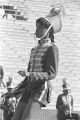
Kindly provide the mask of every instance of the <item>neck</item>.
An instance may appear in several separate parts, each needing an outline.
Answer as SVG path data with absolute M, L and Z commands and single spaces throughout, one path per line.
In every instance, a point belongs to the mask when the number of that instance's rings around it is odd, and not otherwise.
M 49 38 L 45 38 L 47 39 L 41 39 L 39 42 L 39 43 L 41 46 L 47 43 L 50 43 L 51 42 Z

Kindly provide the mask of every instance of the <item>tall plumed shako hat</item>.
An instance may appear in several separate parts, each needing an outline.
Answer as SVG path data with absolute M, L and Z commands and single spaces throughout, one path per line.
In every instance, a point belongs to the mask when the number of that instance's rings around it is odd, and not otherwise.
M 42 24 L 48 29 L 47 32 L 48 33 L 51 28 L 53 28 L 54 34 L 60 31 L 62 27 L 61 16 L 60 12 L 61 14 L 61 8 L 56 9 L 54 8 L 52 9 L 51 9 L 49 14 L 45 17 L 40 17 L 40 18 L 36 20 L 36 25 L 37 27 L 37 23 L 41 23 Z
M 63 86 L 63 91 L 67 90 L 71 90 L 70 84 L 68 83 L 67 82 L 65 77 L 63 80 L 62 88 Z

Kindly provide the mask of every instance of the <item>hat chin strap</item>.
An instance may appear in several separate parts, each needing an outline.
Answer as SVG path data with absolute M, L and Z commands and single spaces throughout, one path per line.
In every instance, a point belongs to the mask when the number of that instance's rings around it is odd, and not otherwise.
M 46 36 L 53 25 L 54 24 L 51 24 L 45 34 L 46 35 L 41 36 L 43 37 L 37 38 L 35 33 L 34 35 L 34 38 L 38 40 L 39 42 L 39 40 L 44 38 Z

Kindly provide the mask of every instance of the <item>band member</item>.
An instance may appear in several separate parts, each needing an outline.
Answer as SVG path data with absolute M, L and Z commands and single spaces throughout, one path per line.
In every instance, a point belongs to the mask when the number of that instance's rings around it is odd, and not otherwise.
M 1 82 L 4 87 L 5 87 L 5 85 L 3 81 L 4 72 L 2 66 L 0 66 L 0 88 L 1 86 Z
M 13 115 L 15 111 L 16 105 L 16 98 L 11 98 L 8 96 L 3 95 L 5 96 L 1 98 L 3 98 L 2 104 L 0 105 L 0 109 L 4 110 L 3 111 L 3 119 L 6 120 L 12 120 Z M 7 84 L 7 92 L 8 92 L 12 91 L 10 90 L 13 89 L 13 85 L 11 84 Z
M 60 25 L 58 25 L 58 21 L 61 25 L 61 22 L 58 16 L 52 16 L 52 12 L 51 15 L 46 18 L 40 17 L 40 18 L 36 20 L 36 28 L 35 37 L 38 41 L 38 43 L 36 47 L 32 48 L 31 52 L 30 57 L 28 68 L 28 72 L 22 71 L 18 72 L 23 76 L 28 76 L 26 87 L 20 100 L 16 109 L 15 113 L 13 117 L 13 120 L 30 120 L 34 119 L 35 116 L 39 114 L 41 107 L 45 107 L 50 101 L 50 94 L 51 86 L 50 81 L 55 79 L 54 78 L 56 77 L 58 69 L 58 58 L 59 56 L 58 49 L 54 42 L 54 33 L 58 31 L 59 32 L 61 28 L 58 29 L 57 27 L 60 27 Z M 53 20 L 54 23 L 52 24 L 51 20 L 48 19 L 48 17 L 56 17 Z
M 74 112 L 73 111 L 73 98 L 71 94 L 71 89 L 70 84 L 66 82 L 66 79 L 63 79 L 63 86 L 62 84 L 63 89 L 63 93 L 58 96 L 56 104 L 57 114 L 57 119 L 60 120 L 72 119 L 79 120 L 80 119 L 78 114 Z

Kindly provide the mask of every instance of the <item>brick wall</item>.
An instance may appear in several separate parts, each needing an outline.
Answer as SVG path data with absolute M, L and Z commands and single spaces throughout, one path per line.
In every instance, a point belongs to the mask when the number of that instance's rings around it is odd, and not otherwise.
M 67 78 L 71 85 L 72 90 L 72 94 L 74 98 L 74 108 L 76 109 L 80 109 L 80 98 L 79 94 L 80 90 L 80 64 L 80 32 L 79 34 L 80 28 L 80 4 L 79 0 L 61 0 L 63 1 L 55 0 L 49 0 L 51 1 L 46 0 L 42 1 L 43 0 L 11 0 L 2 0 L 0 4 L 0 6 L 7 5 L 14 6 L 16 13 L 16 14 L 20 13 L 18 14 L 22 17 L 15 17 L 10 14 L 8 14 L 8 17 L 4 16 L 4 8 L 0 8 L 0 63 L 3 67 L 4 71 L 4 82 L 6 83 L 7 79 L 8 81 L 8 76 L 12 76 L 14 84 L 19 83 L 22 79 L 17 73 L 17 71 L 23 69 L 27 69 L 28 60 L 29 60 L 30 51 L 33 46 L 35 46 L 36 42 L 33 35 L 35 31 L 35 22 L 37 18 L 47 15 L 49 11 L 52 7 L 54 5 L 57 3 L 59 3 L 63 4 L 65 9 L 66 13 L 65 17 L 62 19 L 63 23 L 62 31 L 56 34 L 55 35 L 55 42 L 59 49 L 59 67 L 58 74 L 55 80 L 52 81 L 53 87 L 52 95 L 51 99 L 51 103 L 46 107 L 49 108 L 55 108 L 56 101 L 58 94 L 60 94 L 62 91 L 61 84 L 62 86 L 62 80 L 65 76 Z

